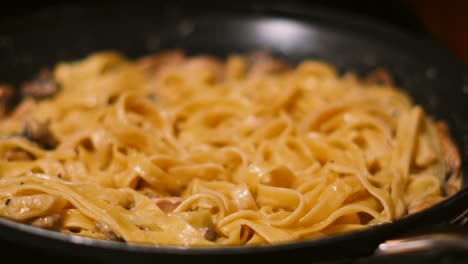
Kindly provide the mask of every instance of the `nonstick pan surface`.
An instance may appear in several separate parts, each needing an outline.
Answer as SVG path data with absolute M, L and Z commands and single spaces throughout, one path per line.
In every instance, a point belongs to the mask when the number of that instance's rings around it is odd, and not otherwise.
M 463 72 L 465 65 L 427 39 L 420 39 L 376 21 L 314 6 L 280 5 L 256 5 L 243 8 L 212 8 L 200 7 L 195 4 L 180 5 L 168 3 L 142 3 L 134 4 L 118 2 L 112 4 L 108 3 L 59 5 L 0 20 L 0 81 L 19 85 L 23 81 L 32 77 L 40 68 L 53 66 L 57 61 L 78 59 L 94 51 L 107 50 L 117 50 L 131 58 L 166 49 L 181 48 L 192 54 L 211 54 L 222 56 L 237 52 L 265 49 L 293 64 L 305 58 L 314 58 L 326 61 L 338 67 L 340 71 L 352 71 L 363 75 L 377 68 L 384 68 L 390 71 L 398 86 L 404 89 L 436 119 L 446 121 L 461 154 L 464 176 L 468 175 L 468 140 L 467 95 L 464 86 Z M 213 262 L 253 260 L 263 257 L 276 257 L 299 263 L 312 263 L 311 261 L 335 261 L 366 256 L 372 253 L 378 244 L 388 239 L 418 228 L 449 222 L 468 208 L 468 190 L 463 179 L 463 189 L 444 202 L 422 212 L 367 230 L 318 240 L 301 242 L 284 245 L 206 249 L 194 249 L 167 247 L 150 247 L 72 237 L 7 221 L 0 218 L 0 239 L 11 248 L 34 247 L 51 256 L 73 256 L 91 261 L 107 263 L 151 263 L 163 261 L 194 261 Z

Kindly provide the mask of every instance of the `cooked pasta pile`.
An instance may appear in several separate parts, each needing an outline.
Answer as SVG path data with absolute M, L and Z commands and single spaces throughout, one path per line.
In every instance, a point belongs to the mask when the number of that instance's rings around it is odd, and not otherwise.
M 173 50 L 132 60 L 113 51 L 96 52 L 78 61 L 60 62 L 49 72 L 44 72 L 24 88 L 21 103 L 4 116 L 0 124 L 0 216 L 34 226 L 56 230 L 63 233 L 100 239 L 157 245 L 208 246 L 270 244 L 318 238 L 357 230 L 392 221 L 442 201 L 450 194 L 442 186 L 449 171 L 446 156 L 448 141 L 440 126 L 405 94 L 384 78 L 379 81 L 365 80 L 352 73 L 340 74 L 332 65 L 316 60 L 307 60 L 292 66 L 263 53 L 233 54 L 222 59 L 203 55 L 186 55 L 181 51 Z

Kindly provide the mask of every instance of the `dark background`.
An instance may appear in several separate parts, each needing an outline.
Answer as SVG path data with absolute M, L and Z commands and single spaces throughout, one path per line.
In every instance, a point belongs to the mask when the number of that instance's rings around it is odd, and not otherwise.
M 332 8 L 382 21 L 393 25 L 401 30 L 426 37 L 443 46 L 464 62 L 468 64 L 468 1 L 464 0 L 284 0 L 258 1 L 236 0 L 225 1 L 221 0 L 203 0 L 189 1 L 173 0 L 169 3 L 199 6 L 208 9 L 225 8 L 238 9 L 249 7 L 254 8 L 259 5 L 297 4 Z M 16 16 L 25 14 L 29 11 L 54 5 L 75 4 L 83 4 L 101 2 L 113 3 L 126 1 L 122 0 L 48 0 L 26 1 L 9 1 L 1 3 L 0 12 L 0 17 Z M 127 1 L 138 4 L 141 0 Z M 150 2 L 159 2 L 154 0 Z M 163 3 L 168 1 L 159 1 Z

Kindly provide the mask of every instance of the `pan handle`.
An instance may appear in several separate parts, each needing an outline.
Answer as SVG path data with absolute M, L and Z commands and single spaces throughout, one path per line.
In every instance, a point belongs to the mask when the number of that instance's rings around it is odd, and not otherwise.
M 463 252 L 468 254 L 468 227 L 464 227 L 460 226 L 456 228 L 452 226 L 443 230 L 439 230 L 428 233 L 388 240 L 380 244 L 376 251 L 374 253 L 375 256 L 402 254 L 409 254 L 429 252 L 439 252 L 443 251 L 458 252 Z
M 437 256 L 446 256 L 462 258 L 464 262 L 459 263 L 468 263 L 468 208 L 461 215 L 449 223 L 429 227 L 398 237 L 382 242 L 371 256 L 365 259 L 358 261 L 359 264 L 370 263 L 378 263 L 382 260 L 402 261 L 410 259 L 422 259 Z

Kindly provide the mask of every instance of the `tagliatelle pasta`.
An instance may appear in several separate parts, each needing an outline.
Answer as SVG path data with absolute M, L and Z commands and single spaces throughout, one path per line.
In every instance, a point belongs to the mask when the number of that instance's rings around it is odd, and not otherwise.
M 190 56 L 175 50 L 131 60 L 116 52 L 96 52 L 81 60 L 61 62 L 24 88 L 21 103 L 2 119 L 0 125 L 0 216 L 16 221 L 72 235 L 142 244 L 190 246 L 221 246 L 283 243 L 316 238 L 354 231 L 392 221 L 440 202 L 459 188 L 457 178 L 459 163 L 444 127 L 430 118 L 421 106 L 414 104 L 408 96 L 385 78 L 363 80 L 352 73 L 341 75 L 333 66 L 323 61 L 307 60 L 292 66 L 263 53 L 233 54 L 222 59 L 204 55 Z

